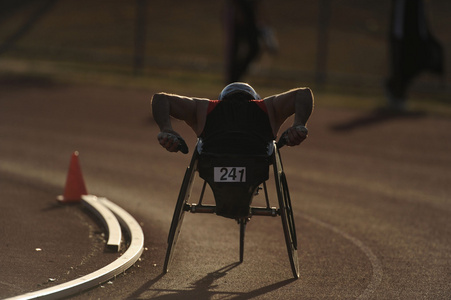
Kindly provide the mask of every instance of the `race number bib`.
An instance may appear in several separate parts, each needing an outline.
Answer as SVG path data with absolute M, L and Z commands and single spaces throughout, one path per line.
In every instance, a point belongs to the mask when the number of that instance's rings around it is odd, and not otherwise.
M 214 181 L 217 182 L 246 182 L 246 168 L 244 167 L 215 167 L 214 170 Z

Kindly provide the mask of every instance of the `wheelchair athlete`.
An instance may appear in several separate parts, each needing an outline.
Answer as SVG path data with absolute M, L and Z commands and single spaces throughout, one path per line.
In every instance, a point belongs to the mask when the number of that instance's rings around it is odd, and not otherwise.
M 308 135 L 306 125 L 313 109 L 313 94 L 309 88 L 298 88 L 262 99 L 248 83 L 236 82 L 228 85 L 221 91 L 218 100 L 212 100 L 165 93 L 158 93 L 153 96 L 151 102 L 153 117 L 160 129 L 160 132 L 157 137 L 160 145 L 170 152 L 180 152 L 187 153 L 188 149 L 182 137 L 172 129 L 171 117 L 185 121 L 193 130 L 197 136 L 203 140 L 203 152 L 228 153 L 236 151 L 236 144 L 234 140 L 239 139 L 241 134 L 245 137 L 240 140 L 240 149 L 249 154 L 259 151 L 270 141 L 275 139 L 280 128 L 287 118 L 294 114 L 294 123 L 282 134 L 281 139 L 285 145 L 292 146 L 298 145 L 306 139 Z M 242 141 L 249 141 L 243 145 Z

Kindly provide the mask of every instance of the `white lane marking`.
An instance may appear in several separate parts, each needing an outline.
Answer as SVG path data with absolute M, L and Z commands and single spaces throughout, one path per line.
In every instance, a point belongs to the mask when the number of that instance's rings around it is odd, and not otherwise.
M 319 220 L 315 218 L 301 213 L 301 217 L 312 223 L 317 224 L 334 232 L 342 236 L 351 242 L 359 248 L 368 258 L 372 266 L 372 278 L 368 286 L 358 298 L 359 299 L 370 299 L 372 294 L 374 293 L 381 282 L 383 275 L 383 271 L 382 266 L 379 260 L 369 247 L 365 245 L 362 241 L 342 231 L 334 226 Z

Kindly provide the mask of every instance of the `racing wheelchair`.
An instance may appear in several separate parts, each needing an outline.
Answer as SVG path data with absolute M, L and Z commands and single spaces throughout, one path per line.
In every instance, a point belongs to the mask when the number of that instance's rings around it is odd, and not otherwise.
M 180 232 L 185 212 L 196 213 L 209 213 L 236 220 L 239 226 L 240 236 L 240 243 L 239 252 L 240 262 L 243 262 L 245 229 L 252 216 L 264 216 L 281 217 L 282 224 L 289 260 L 294 278 L 299 278 L 299 267 L 297 251 L 298 246 L 291 202 L 287 181 L 283 168 L 282 161 L 279 150 L 283 145 L 282 137 L 279 142 L 271 141 L 267 146 L 266 153 L 254 154 L 222 154 L 203 152 L 202 140 L 198 139 L 196 146 L 189 165 L 186 170 L 179 193 L 168 237 L 168 243 L 163 272 L 168 273 L 174 251 Z M 271 166 L 273 171 L 278 207 L 271 207 L 266 182 L 269 178 Z M 197 174 L 203 181 L 201 191 L 197 203 L 190 202 L 192 188 Z M 252 206 L 252 199 L 262 189 L 265 195 L 266 207 Z M 213 192 L 215 205 L 202 204 L 207 183 Z M 185 143 L 186 150 L 181 152 L 187 153 L 187 148 Z

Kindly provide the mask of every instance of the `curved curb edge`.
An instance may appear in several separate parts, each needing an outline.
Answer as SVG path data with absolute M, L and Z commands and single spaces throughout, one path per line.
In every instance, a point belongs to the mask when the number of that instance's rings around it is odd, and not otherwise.
M 120 250 L 122 235 L 121 228 L 119 223 L 113 212 L 100 202 L 99 198 L 93 195 L 82 195 L 83 204 L 101 220 L 106 228 L 108 232 L 108 236 L 107 247 L 117 252 Z
M 49 288 L 13 297 L 7 299 L 58 299 L 70 296 L 79 293 L 105 282 L 114 277 L 124 272 L 136 262 L 142 254 L 144 247 L 144 234 L 138 222 L 127 212 L 112 202 L 105 198 L 97 198 L 99 202 L 113 212 L 130 236 L 130 244 L 126 252 L 120 257 L 108 265 L 94 272 L 74 280 Z M 83 196 L 83 201 L 85 197 L 92 197 L 92 195 Z

